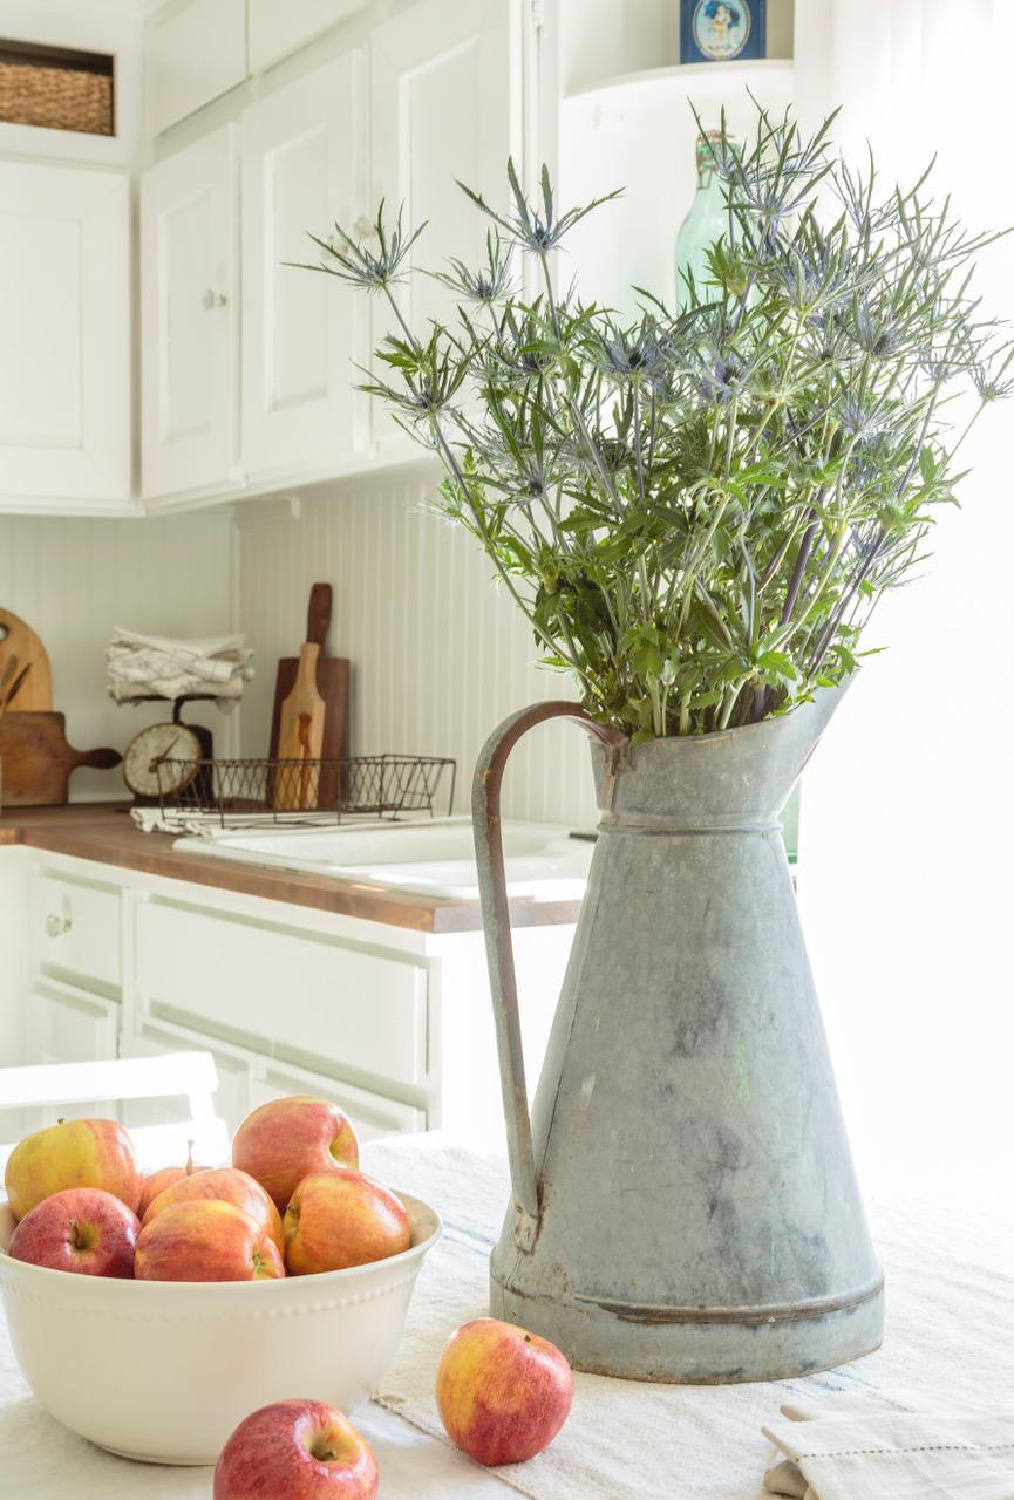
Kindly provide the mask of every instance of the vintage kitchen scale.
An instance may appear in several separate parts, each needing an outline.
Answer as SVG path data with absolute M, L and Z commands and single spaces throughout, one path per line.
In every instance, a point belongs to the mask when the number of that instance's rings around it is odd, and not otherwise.
M 183 723 L 182 716 L 184 705 L 193 702 L 215 702 L 211 694 L 188 694 L 169 700 L 154 695 L 132 700 L 136 702 L 172 702 L 172 720 L 147 726 L 136 734 L 126 747 L 123 757 L 123 778 L 137 806 L 157 806 L 166 794 L 181 795 L 201 774 L 201 767 L 214 759 L 213 732 L 204 725 Z

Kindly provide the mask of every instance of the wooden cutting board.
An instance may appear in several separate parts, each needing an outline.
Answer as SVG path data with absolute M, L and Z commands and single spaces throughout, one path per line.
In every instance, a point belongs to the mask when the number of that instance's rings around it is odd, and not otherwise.
M 317 667 L 317 689 L 324 704 L 324 727 L 320 758 L 331 761 L 346 759 L 348 754 L 348 720 L 350 673 L 350 660 L 326 656 L 328 633 L 332 617 L 333 594 L 331 584 L 314 583 L 309 598 L 306 641 L 319 647 Z M 272 719 L 269 754 L 272 759 L 278 757 L 282 705 L 295 686 L 299 663 L 296 657 L 280 659 L 278 665 Z M 322 776 L 319 789 L 319 806 L 333 808 L 338 802 L 339 776 L 333 772 Z
M 54 708 L 51 669 L 48 653 L 37 635 L 25 622 L 8 610 L 0 608 L 0 675 L 12 657 L 18 657 L 17 674 L 21 673 L 27 665 L 29 670 L 8 712 L 50 711 Z
M 121 756 L 115 749 L 105 748 L 82 752 L 69 745 L 66 738 L 64 714 L 56 712 L 9 712 L 0 716 L 0 806 L 7 807 L 45 806 L 65 804 L 68 800 L 70 775 L 78 768 L 111 769 L 120 764 Z
M 318 644 L 309 642 L 302 645 L 295 685 L 281 707 L 279 734 L 279 759 L 292 764 L 279 768 L 276 774 L 273 805 L 275 809 L 303 811 L 318 808 L 320 766 L 310 764 L 320 760 L 326 717 L 325 704 L 317 688 L 316 675 L 319 652 Z

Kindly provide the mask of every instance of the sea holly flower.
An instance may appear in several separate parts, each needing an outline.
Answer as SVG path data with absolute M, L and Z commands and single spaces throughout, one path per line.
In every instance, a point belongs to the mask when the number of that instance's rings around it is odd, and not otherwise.
M 965 430 L 950 425 L 1014 393 L 1014 345 L 980 302 L 972 281 L 975 262 L 998 236 L 965 231 L 946 198 L 933 200 L 928 172 L 909 188 L 882 187 L 872 158 L 858 169 L 840 159 L 829 141 L 833 116 L 809 137 L 792 120 L 759 110 L 750 140 L 734 141 L 725 124 L 708 145 L 726 201 L 726 229 L 709 251 L 706 285 L 688 284 L 683 309 L 669 309 L 666 288 L 636 289 L 641 311 L 629 322 L 581 298 L 579 275 L 562 294 L 554 282 L 554 255 L 576 224 L 616 194 L 561 212 L 547 172 L 530 199 L 509 162 L 505 209 L 466 186 L 467 197 L 488 222 L 485 257 L 476 268 L 457 258 L 435 273 L 456 313 L 424 330 L 410 328 L 397 290 L 417 259 L 419 234 L 379 211 L 372 235 L 359 239 L 340 229 L 316 241 L 323 271 L 386 300 L 395 333 L 381 343 L 365 389 L 390 405 L 406 432 L 438 457 L 446 473 L 437 507 L 472 533 L 533 630 L 547 666 L 572 672 L 587 710 L 635 738 L 710 732 L 786 712 L 854 671 L 872 610 L 924 564 L 936 509 L 953 502 L 963 477 L 958 455 Z M 525 295 L 513 270 L 528 255 L 539 291 Z

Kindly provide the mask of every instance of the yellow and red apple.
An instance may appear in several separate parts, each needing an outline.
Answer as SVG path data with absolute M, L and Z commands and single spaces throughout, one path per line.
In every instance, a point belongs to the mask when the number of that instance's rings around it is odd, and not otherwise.
M 118 1122 L 106 1119 L 64 1121 L 29 1135 L 16 1146 L 6 1164 L 5 1185 L 12 1214 L 18 1221 L 45 1199 L 56 1193 L 76 1188 L 95 1188 L 111 1194 L 122 1201 L 132 1213 L 136 1213 L 140 1199 L 141 1179 L 130 1136 Z
M 143 1178 L 139 1203 L 137 1211 L 139 1218 L 143 1219 L 148 1208 L 157 1196 L 175 1183 L 207 1168 L 193 1163 L 192 1155 L 188 1154 L 187 1162 L 183 1165 L 174 1165 L 161 1168 Z
M 286 1268 L 290 1274 L 301 1275 L 334 1271 L 381 1260 L 408 1250 L 411 1242 L 409 1219 L 403 1204 L 394 1194 L 369 1177 L 351 1169 L 314 1173 L 302 1179 L 295 1189 L 284 1218 Z
M 307 1399 L 282 1401 L 259 1409 L 242 1421 L 227 1441 L 215 1469 L 212 1500 L 272 1500 L 284 1496 L 286 1500 L 375 1500 L 380 1474 L 371 1448 L 342 1414 L 320 1402 Z
M 157 1214 L 140 1232 L 135 1260 L 135 1275 L 137 1280 L 185 1282 L 252 1281 L 282 1278 L 285 1274 L 283 1260 L 267 1229 L 240 1208 L 219 1200 L 180 1202 Z
M 134 1213 L 117 1197 L 99 1188 L 69 1189 L 52 1194 L 36 1205 L 19 1221 L 10 1240 L 8 1252 L 12 1258 L 45 1268 L 86 1275 L 129 1279 L 134 1277 L 135 1253 L 140 1225 Z
M 227 1167 L 205 1170 L 186 1175 L 171 1184 L 151 1202 L 142 1218 L 142 1224 L 146 1226 L 168 1209 L 183 1202 L 217 1201 L 229 1203 L 249 1214 L 271 1238 L 280 1253 L 284 1255 L 285 1245 L 281 1218 L 275 1204 L 261 1185 L 247 1173 L 237 1168 Z
M 572 1369 L 557 1346 L 516 1326 L 491 1318 L 481 1318 L 465 1324 L 450 1337 L 441 1355 L 436 1376 L 436 1400 L 442 1422 L 452 1441 L 482 1465 L 493 1466 L 524 1461 L 538 1454 L 554 1440 L 570 1413 L 573 1390 Z
M 249 1173 L 266 1189 L 282 1214 L 285 1210 L 300 1181 L 309 1174 L 359 1166 L 359 1145 L 353 1126 L 342 1110 L 330 1101 L 304 1096 L 296 1096 L 266 1103 L 252 1112 L 241 1125 L 233 1141 L 232 1164 Z

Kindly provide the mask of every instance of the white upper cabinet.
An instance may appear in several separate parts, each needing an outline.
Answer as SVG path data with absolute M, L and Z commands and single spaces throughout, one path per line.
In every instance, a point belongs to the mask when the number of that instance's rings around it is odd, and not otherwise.
M 368 173 L 365 54 L 356 48 L 294 84 L 268 96 L 241 116 L 243 230 L 242 239 L 243 463 L 251 477 L 326 473 L 342 467 L 369 446 L 368 403 L 354 388 L 369 352 L 369 309 L 367 299 L 336 280 L 285 263 L 316 263 L 319 254 L 306 232 L 326 235 L 335 220 L 349 227 L 366 211 Z
M 505 201 L 507 157 L 521 152 L 522 83 L 517 59 L 520 51 L 518 9 L 510 0 L 473 0 L 467 4 L 451 4 L 444 0 L 422 0 L 375 30 L 371 39 L 373 200 L 385 199 L 389 216 L 403 204 L 408 232 L 429 221 L 411 253 L 413 264 L 430 269 L 442 267 L 450 254 L 477 266 L 483 254 L 488 223 L 460 191 L 456 178 L 485 194 L 497 206 Z M 454 315 L 455 295 L 429 276 L 408 277 L 395 292 L 411 328 L 425 335 L 430 318 L 446 320 Z M 386 416 L 376 419 L 381 443 L 403 441 L 394 423 Z M 378 298 L 375 337 L 391 329 L 393 319 L 383 319 Z
M 370 0 L 287 0 L 283 5 L 277 0 L 248 0 L 249 58 L 251 71 L 257 73 L 295 51 L 317 36 L 365 8 Z
M 238 477 L 237 452 L 238 410 L 236 288 L 236 127 L 229 123 L 145 172 L 141 186 L 141 303 L 143 352 L 142 397 L 143 480 L 145 496 L 152 497 L 224 486 Z
M 154 21 L 145 41 L 145 110 L 148 133 L 158 134 L 243 81 L 247 74 L 246 0 L 189 0 L 182 5 L 169 5 Z
M 131 492 L 130 226 L 128 178 L 122 173 L 0 161 L 0 509 L 112 510 L 129 507 Z

